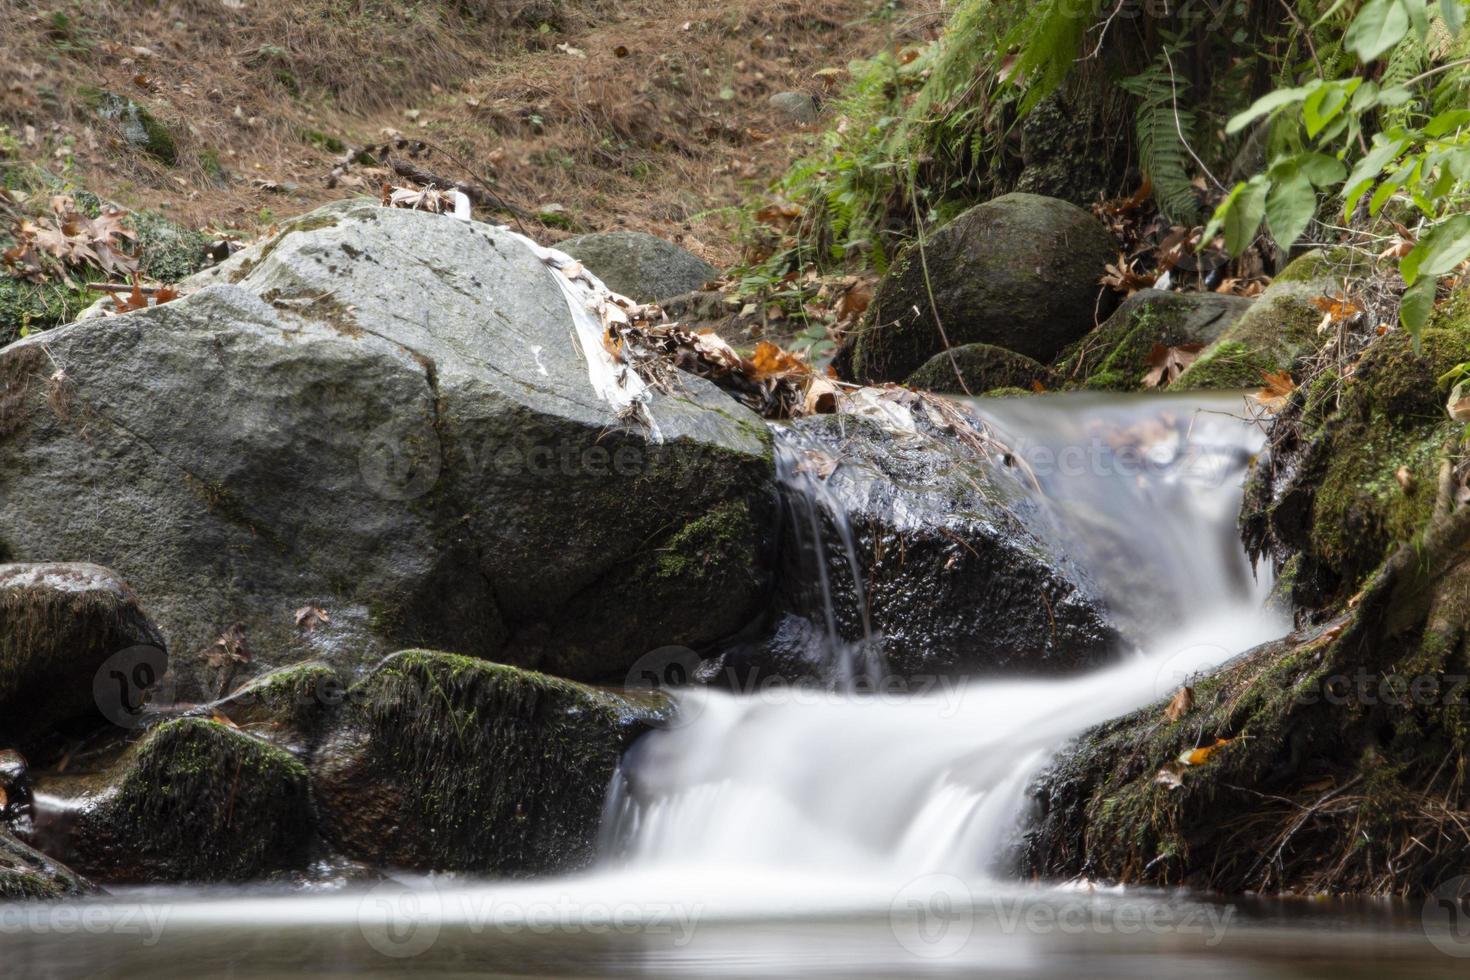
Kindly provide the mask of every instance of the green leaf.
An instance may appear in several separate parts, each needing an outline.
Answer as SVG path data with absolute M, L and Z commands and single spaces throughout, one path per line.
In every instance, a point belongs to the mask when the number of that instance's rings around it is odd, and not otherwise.
M 1311 182 L 1305 173 L 1298 170 L 1272 186 L 1265 200 L 1265 213 L 1271 232 L 1277 243 L 1284 249 L 1289 249 L 1301 236 L 1310 222 L 1316 210 L 1317 198 Z
M 1399 0 L 1400 5 L 1404 8 L 1418 39 L 1422 41 L 1428 36 L 1429 28 L 1427 5 L 1427 0 Z
M 1235 134 L 1257 119 L 1285 106 L 1302 100 L 1310 93 L 1319 88 L 1321 83 L 1315 83 L 1311 86 L 1277 90 L 1258 99 L 1248 108 L 1230 119 L 1226 127 L 1226 134 Z
M 1400 41 L 1408 32 L 1410 18 L 1404 7 L 1396 0 L 1370 0 L 1359 11 L 1344 35 L 1344 43 L 1365 63 L 1373 61 Z
M 1303 106 L 1303 114 L 1309 138 L 1314 138 L 1333 120 L 1341 113 L 1348 103 L 1351 88 L 1357 86 L 1346 87 L 1337 83 L 1322 86 L 1305 99 Z
M 1464 20 L 1464 14 L 1462 0 L 1441 0 L 1441 9 L 1444 25 L 1451 35 L 1458 35 L 1463 28 Z
M 1432 277 L 1425 277 L 1420 279 L 1406 291 L 1402 298 L 1399 313 L 1400 322 L 1416 339 L 1427 323 L 1433 310 L 1436 292 L 1436 280 Z
M 1225 217 L 1223 227 L 1227 251 L 1233 256 L 1241 255 L 1252 243 L 1265 216 L 1266 201 L 1270 185 L 1264 178 L 1258 176 L 1245 185 L 1238 198 Z
M 1410 144 L 1408 139 L 1384 139 L 1375 146 L 1359 163 L 1347 178 L 1344 186 L 1345 206 L 1345 213 L 1351 215 L 1362 195 L 1367 192 L 1380 172 L 1396 158 Z
M 1448 272 L 1470 257 L 1470 214 L 1462 214 L 1450 218 L 1430 230 L 1400 262 L 1400 272 L 1407 285 L 1412 286 L 1421 276 L 1433 279 Z
M 1470 109 L 1453 109 L 1439 114 L 1432 118 L 1424 127 L 1424 134 L 1432 138 L 1438 138 L 1455 131 L 1470 123 Z
M 1332 156 L 1321 153 L 1306 153 L 1301 156 L 1298 161 L 1302 171 L 1316 187 L 1325 189 L 1343 181 L 1346 175 L 1346 168 L 1343 162 Z

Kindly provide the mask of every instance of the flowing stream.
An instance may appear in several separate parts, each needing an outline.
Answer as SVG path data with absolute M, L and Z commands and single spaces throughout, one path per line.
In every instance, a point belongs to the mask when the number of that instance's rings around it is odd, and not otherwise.
M 121 974 L 270 976 L 303 970 L 360 975 L 431 972 L 437 975 L 907 975 L 919 970 L 1009 976 L 1178 976 L 1212 966 L 1218 975 L 1279 976 L 1307 954 L 1335 976 L 1375 976 L 1387 960 L 1423 975 L 1455 975 L 1456 963 L 1428 947 L 1415 910 L 1373 904 L 1299 904 L 1080 887 L 1044 888 L 1007 880 L 1005 856 L 1027 817 L 1027 785 L 1061 745 L 1090 726 L 1167 696 L 1190 677 L 1287 630 L 1287 622 L 1264 607 L 1269 584 L 1251 575 L 1234 530 L 1243 474 L 1262 436 L 1241 414 L 1240 396 L 1022 399 L 976 405 L 1025 465 L 1015 468 L 1045 507 L 1047 534 L 1093 576 L 1101 593 L 1137 639 L 1137 647 L 1103 670 L 1064 679 L 971 681 L 942 677 L 920 692 L 852 684 L 876 670 L 872 660 L 847 661 L 829 686 L 737 693 L 705 689 L 681 692 L 679 723 L 642 738 L 627 755 L 606 801 L 603 862 L 585 875 L 523 883 L 481 883 L 438 877 L 311 892 L 140 889 L 80 907 L 101 910 L 98 928 L 11 927 L 0 913 L 7 975 Z M 787 500 L 818 546 L 822 516 L 845 527 L 832 499 Z M 873 646 L 833 640 L 832 649 L 871 658 Z

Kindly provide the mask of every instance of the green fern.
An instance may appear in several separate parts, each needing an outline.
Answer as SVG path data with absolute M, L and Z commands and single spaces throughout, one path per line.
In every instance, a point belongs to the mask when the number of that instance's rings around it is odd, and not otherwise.
M 1194 138 L 1197 120 L 1189 105 L 1187 80 L 1170 71 L 1169 60 L 1180 61 L 1182 49 L 1166 47 L 1147 70 L 1119 82 L 1122 88 L 1137 99 L 1135 114 L 1136 140 L 1142 169 L 1151 180 L 1156 201 L 1166 217 L 1175 222 L 1191 226 L 1200 217 L 1200 204 L 1192 182 L 1191 159 L 1185 142 Z

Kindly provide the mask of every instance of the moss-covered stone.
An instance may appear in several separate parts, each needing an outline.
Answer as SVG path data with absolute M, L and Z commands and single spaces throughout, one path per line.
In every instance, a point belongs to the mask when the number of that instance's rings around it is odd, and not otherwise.
M 578 870 L 591 862 L 604 794 L 623 749 L 659 715 L 656 709 L 605 691 L 521 669 L 443 653 L 408 651 L 393 655 L 347 693 L 342 728 L 319 750 L 313 771 L 327 838 L 350 856 L 376 864 L 421 869 L 452 869 L 514 876 Z
M 337 670 L 322 661 L 311 661 L 275 670 L 251 681 L 221 701 L 199 710 L 223 715 L 252 733 L 274 742 L 305 751 L 312 746 L 325 727 L 334 720 L 345 697 L 346 684 Z
M 1350 274 L 1358 267 L 1348 253 L 1309 252 L 1290 264 L 1237 320 L 1181 374 L 1171 387 L 1178 390 L 1248 388 L 1260 387 L 1262 374 L 1289 370 L 1297 357 L 1314 349 L 1326 339 L 1316 333 L 1323 313 L 1312 301 L 1340 290 L 1341 274 Z
M 0 831 L 0 901 L 55 900 L 89 894 L 97 891 L 96 886 L 69 869 L 7 833 Z
M 123 138 L 128 144 L 168 166 L 177 164 L 178 152 L 175 140 L 168 127 L 149 111 L 131 99 L 94 88 L 84 88 L 79 94 L 83 102 L 92 105 L 100 118 L 116 123 Z
M 1157 344 L 1167 347 L 1212 344 L 1252 306 L 1249 299 L 1204 292 L 1190 294 L 1145 289 L 1129 297 L 1107 321 L 1062 353 L 1055 370 L 1064 384 L 1096 390 L 1137 390 L 1149 369 L 1149 357 Z
M 1053 381 L 1051 369 L 1024 355 L 988 344 L 978 343 L 965 345 L 934 356 L 904 381 L 908 387 L 946 394 L 978 394 L 999 388 L 1019 388 L 1031 390 L 1036 383 L 1051 388 Z
M 130 222 L 137 235 L 140 271 L 145 277 L 164 283 L 176 283 L 203 269 L 209 263 L 205 251 L 208 242 L 201 233 L 182 226 L 153 211 L 134 212 L 130 217 Z
M 162 723 L 98 772 L 38 775 L 36 791 L 67 802 L 76 812 L 60 815 L 61 828 L 47 828 L 38 812 L 38 833 L 51 837 L 69 864 L 107 882 L 240 881 L 304 867 L 314 832 L 307 768 L 290 754 L 224 724 L 201 718 L 185 718 Z
M 852 371 L 860 382 L 902 380 L 947 347 L 987 342 L 1046 362 L 1093 327 L 1099 304 L 1098 279 L 1107 263 L 1115 258 L 1116 243 L 1092 214 L 1064 201 L 1015 192 L 970 209 L 939 230 L 921 247 L 916 243 L 899 255 L 878 287 L 867 318 L 853 344 Z
M 149 666 L 148 684 L 161 675 L 163 638 L 139 608 L 137 597 L 117 575 L 96 565 L 55 563 L 0 565 L 0 731 L 22 744 L 60 724 L 84 718 L 102 720 L 94 687 L 99 670 L 115 655 L 140 646 L 158 651 L 158 662 Z

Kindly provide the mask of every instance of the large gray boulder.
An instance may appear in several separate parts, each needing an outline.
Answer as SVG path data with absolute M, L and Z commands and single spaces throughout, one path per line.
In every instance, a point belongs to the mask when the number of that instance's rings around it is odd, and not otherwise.
M 946 347 L 980 342 L 1006 348 L 1045 363 L 1093 327 L 1100 303 L 1098 280 L 1118 250 L 1115 240 L 1091 214 L 1062 200 L 1014 192 L 967 210 L 933 235 L 922 250 L 911 245 L 896 260 L 876 292 L 871 309 L 854 345 L 852 365 L 855 377 L 863 382 L 901 381 Z
M 577 236 L 557 244 L 556 248 L 575 258 L 613 290 L 640 302 L 655 302 L 689 293 L 718 278 L 719 270 L 680 246 L 647 233 L 630 231 L 616 231 Z
M 659 438 L 596 394 L 555 272 L 504 229 L 359 200 L 334 204 L 294 221 L 272 239 L 189 281 L 195 292 L 166 305 L 112 318 L 84 320 L 0 349 L 0 552 L 13 560 L 84 559 L 114 567 L 139 590 L 170 642 L 179 696 L 210 694 L 253 671 L 318 657 L 339 668 L 366 667 L 394 648 L 427 643 L 581 678 L 617 677 L 644 651 L 670 643 L 701 646 L 739 629 L 759 610 L 767 584 L 764 531 L 773 471 L 768 432 L 761 420 L 703 380 L 681 374 L 676 392 L 652 398 Z M 680 558 L 698 559 L 703 578 L 682 575 Z
M 85 720 L 101 723 L 105 717 L 121 723 L 142 707 L 144 691 L 161 677 L 166 661 L 162 636 L 139 607 L 138 597 L 118 575 L 108 569 L 81 563 L 0 564 L 0 735 L 21 745 L 62 723 Z

